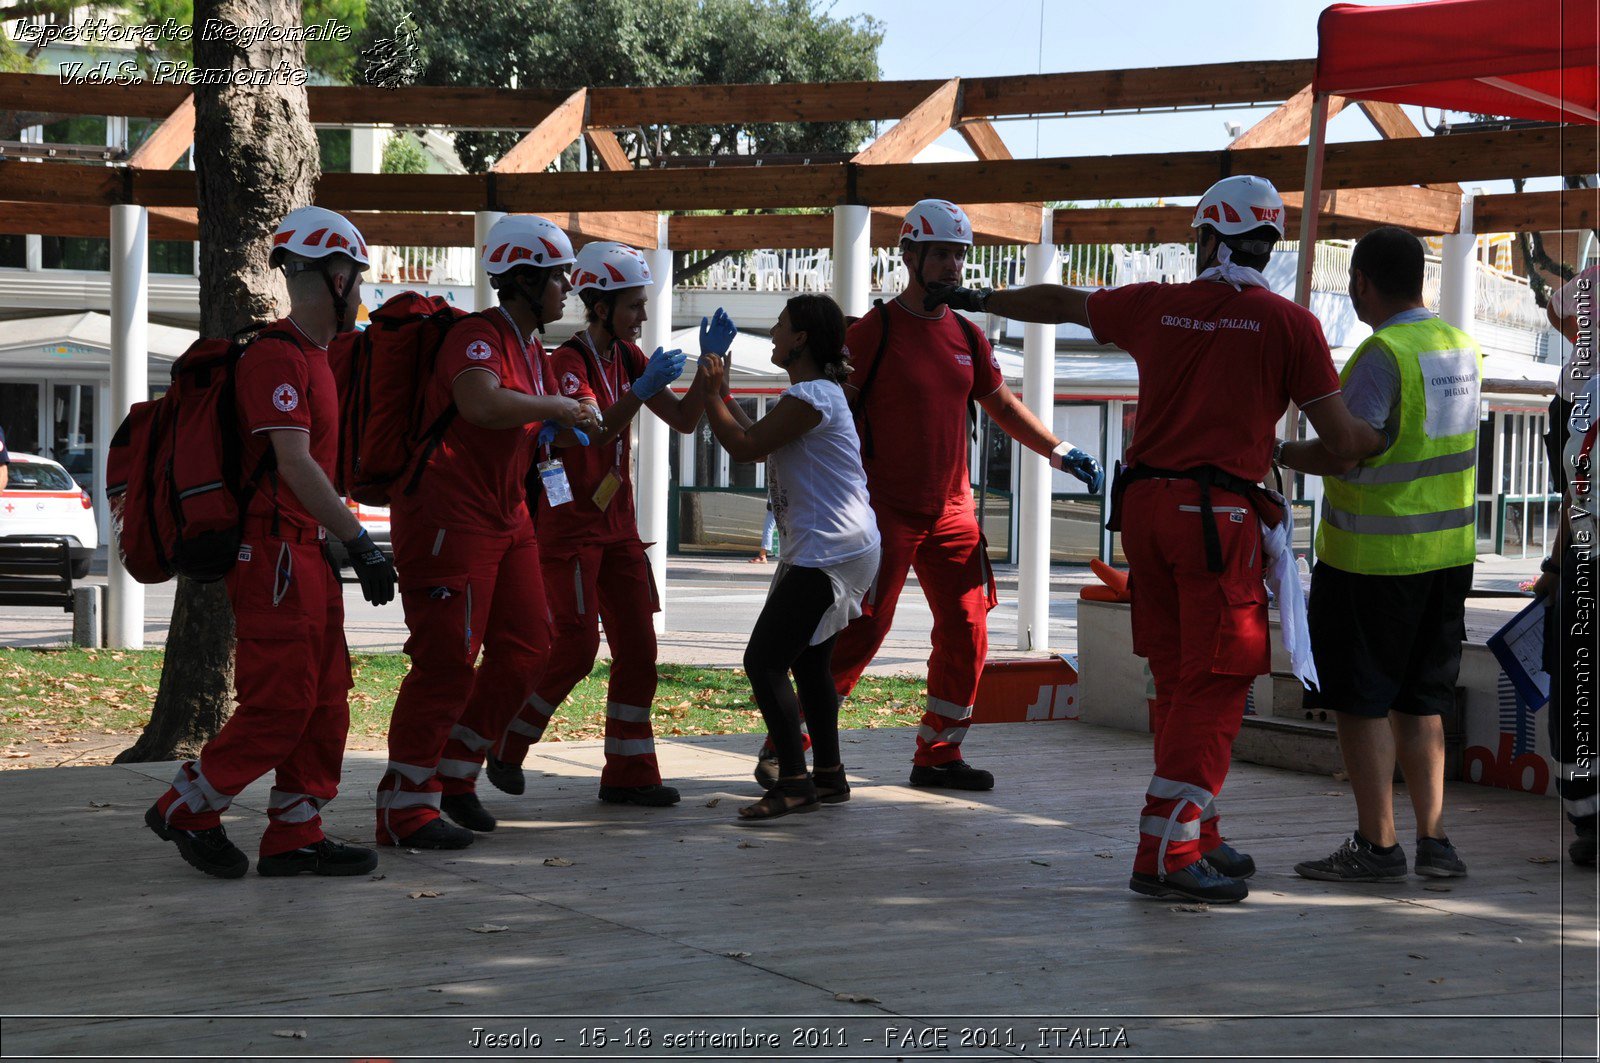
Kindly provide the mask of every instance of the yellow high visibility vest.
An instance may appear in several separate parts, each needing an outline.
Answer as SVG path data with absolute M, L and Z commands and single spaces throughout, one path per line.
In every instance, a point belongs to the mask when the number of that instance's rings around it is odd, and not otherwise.
M 1353 573 L 1379 575 L 1416 574 L 1474 562 L 1476 546 L 1475 472 L 1483 355 L 1472 337 L 1436 318 L 1385 327 L 1361 344 L 1340 375 L 1342 383 L 1368 352 L 1380 346 L 1392 353 L 1400 373 L 1401 393 L 1398 435 L 1387 452 L 1365 461 L 1342 477 L 1327 477 L 1317 542 L 1317 555 L 1332 566 Z

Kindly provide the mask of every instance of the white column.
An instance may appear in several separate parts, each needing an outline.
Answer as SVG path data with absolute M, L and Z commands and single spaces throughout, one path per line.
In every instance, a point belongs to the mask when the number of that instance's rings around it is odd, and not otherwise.
M 833 251 L 834 275 L 833 296 L 847 318 L 864 316 L 870 306 L 871 270 L 870 207 L 858 205 L 839 205 L 834 208 L 834 244 Z
M 132 205 L 115 205 L 110 208 L 111 324 L 111 387 L 110 422 L 113 432 L 134 403 L 148 399 L 148 209 Z M 145 594 L 143 586 L 133 579 L 121 564 L 112 527 L 106 527 L 109 559 L 107 597 L 107 643 L 110 647 L 139 649 L 144 647 Z
M 1467 191 L 1462 196 L 1460 229 L 1458 233 L 1444 236 L 1441 255 L 1442 267 L 1439 313 L 1445 322 L 1469 333 L 1473 331 L 1476 313 L 1476 236 L 1473 223 L 1473 192 Z
M 647 553 L 655 578 L 661 609 L 653 618 L 657 634 L 666 632 L 667 602 L 667 548 L 669 492 L 669 430 L 665 421 L 642 410 L 635 432 L 638 524 L 641 541 L 652 544 Z M 673 256 L 669 246 L 667 215 L 659 216 L 657 249 L 643 252 L 655 281 L 650 290 L 649 313 L 641 338 L 641 346 L 647 355 L 670 344 L 673 317 L 672 298 Z M 699 351 L 685 352 L 697 357 Z
M 1019 524 L 1018 649 L 1042 651 L 1049 649 L 1049 581 L 1050 549 L 1049 536 L 1051 469 L 1045 458 L 1020 447 L 1021 484 L 1016 503 Z M 1024 327 L 1023 402 L 1046 426 L 1053 425 L 1053 377 L 1056 325 L 1031 323 Z M 1046 207 L 1042 214 L 1041 242 L 1027 248 L 1024 283 L 1029 285 L 1060 282 L 1060 263 L 1053 237 L 1052 211 Z
M 359 126 L 351 128 L 351 173 L 381 173 L 384 150 L 392 133 L 390 128 L 379 126 Z
M 491 211 L 479 211 L 475 213 L 473 257 L 475 261 L 480 258 L 483 247 L 487 241 L 488 233 L 495 223 L 505 216 L 505 212 Z M 489 275 L 480 268 L 474 271 L 474 305 L 471 309 L 475 311 L 482 311 L 496 304 L 497 300 L 495 292 L 489 285 Z

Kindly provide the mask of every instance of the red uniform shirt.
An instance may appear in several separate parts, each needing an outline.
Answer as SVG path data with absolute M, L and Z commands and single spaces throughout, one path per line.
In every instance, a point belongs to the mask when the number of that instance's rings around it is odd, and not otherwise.
M 1128 462 L 1177 471 L 1210 464 L 1247 480 L 1258 481 L 1269 472 L 1277 425 L 1291 399 L 1302 407 L 1340 391 L 1340 383 L 1319 323 L 1310 311 L 1261 287 L 1247 286 L 1237 291 L 1229 284 L 1207 280 L 1180 284 L 1144 283 L 1093 292 L 1086 303 L 1092 332 L 1098 342 L 1120 346 L 1134 358 L 1140 377 L 1135 433 L 1127 451 Z
M 846 339 L 853 371 L 847 383 L 853 401 L 873 367 L 887 314 L 889 338 L 866 398 L 864 412 L 873 445 L 869 456 L 863 431 L 863 460 L 872 501 L 927 515 L 941 512 L 950 501 L 970 497 L 968 401 L 986 397 L 1002 387 L 1003 377 L 987 339 L 973 326 L 978 343 L 976 352 L 952 310 L 937 318 L 920 318 L 892 299 L 881 312 L 869 312 L 849 329 Z
M 631 424 L 615 440 L 600 447 L 578 446 L 557 449 L 555 456 L 563 460 L 574 501 L 553 508 L 541 491 L 538 507 L 538 528 L 540 540 L 603 541 L 637 538 L 638 533 L 630 469 Z M 603 412 L 632 387 L 630 382 L 643 372 L 647 361 L 640 347 L 626 342 L 613 346 L 617 356 L 599 359 L 588 347 L 585 334 L 580 332 L 552 353 L 549 361 L 562 396 L 583 399 L 593 397 Z M 603 511 L 592 498 L 608 473 L 615 473 L 621 483 Z
M 235 381 L 237 410 L 243 438 L 243 469 L 246 477 L 255 470 L 272 445 L 266 433 L 281 429 L 308 432 L 311 457 L 331 479 L 337 459 L 337 434 L 339 413 L 335 382 L 328 362 L 327 349 L 310 341 L 287 317 L 266 330 L 286 333 L 294 339 L 262 338 L 247 347 L 238 362 Z M 247 510 L 250 516 L 270 519 L 276 511 L 280 525 L 306 530 L 315 529 L 319 523 L 274 472 L 263 476 Z
M 526 511 L 524 482 L 540 423 L 493 430 L 473 425 L 458 413 L 429 460 L 416 492 L 398 497 L 395 508 L 410 517 L 425 518 L 435 526 L 481 532 L 507 532 L 517 527 Z M 497 307 L 461 320 L 449 332 L 439 352 L 425 402 L 424 423 L 432 422 L 453 400 L 453 383 L 463 372 L 486 371 L 495 375 L 501 387 L 524 394 L 539 395 L 556 393 L 545 352 L 536 338 L 525 347 L 513 322 Z

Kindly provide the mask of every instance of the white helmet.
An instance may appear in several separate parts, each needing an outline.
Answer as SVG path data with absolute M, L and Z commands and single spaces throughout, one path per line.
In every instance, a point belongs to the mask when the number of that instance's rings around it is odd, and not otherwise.
M 507 215 L 493 225 L 482 249 L 480 261 L 483 269 L 492 276 L 503 274 L 518 266 L 550 267 L 574 263 L 573 247 L 565 232 L 549 220 L 535 215 Z
M 1264 226 L 1271 226 L 1281 238 L 1284 234 L 1284 203 L 1274 186 L 1264 178 L 1246 175 L 1224 178 L 1211 186 L 1198 203 L 1191 227 L 1211 226 L 1224 236 L 1238 236 Z
M 319 259 L 335 254 L 343 254 L 351 258 L 364 270 L 369 267 L 368 248 L 359 230 L 345 216 L 324 208 L 308 206 L 293 210 L 283 218 L 273 235 L 273 245 L 268 262 L 274 267 L 280 265 L 284 256 L 279 252 L 290 252 L 309 259 Z
M 578 253 L 573 270 L 572 283 L 579 293 L 589 290 L 602 292 L 649 286 L 654 282 L 649 267 L 640 251 L 624 244 L 605 241 L 587 243 Z
M 971 223 L 962 208 L 948 201 L 940 199 L 925 199 L 914 205 L 905 217 L 900 230 L 900 239 L 916 242 L 945 242 L 969 245 L 973 243 Z

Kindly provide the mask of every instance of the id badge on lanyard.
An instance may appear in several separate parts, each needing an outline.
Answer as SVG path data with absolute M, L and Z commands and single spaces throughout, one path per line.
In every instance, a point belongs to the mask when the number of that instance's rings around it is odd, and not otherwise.
M 556 506 L 572 502 L 573 497 L 571 486 L 562 461 L 552 457 L 537 465 L 545 497 L 549 505 Z M 503 307 L 497 307 L 510 325 L 518 340 L 529 375 L 529 383 L 532 394 L 542 396 L 546 393 L 543 384 L 542 365 L 536 365 L 527 344 L 522 341 L 520 330 Z
M 592 503 L 602 512 L 606 511 L 622 485 L 620 473 L 624 443 L 620 432 L 615 443 L 613 469 L 608 471 L 591 496 Z M 596 355 L 595 363 L 599 371 L 600 382 L 606 393 L 608 407 L 615 403 L 620 386 L 607 371 L 606 363 L 600 358 L 585 333 L 580 333 L 581 341 Z M 613 355 L 612 366 L 620 366 L 620 355 Z
M 573 499 L 572 490 L 563 463 L 560 459 L 553 459 L 539 463 L 537 467 L 541 477 L 544 495 L 552 507 L 570 503 Z

